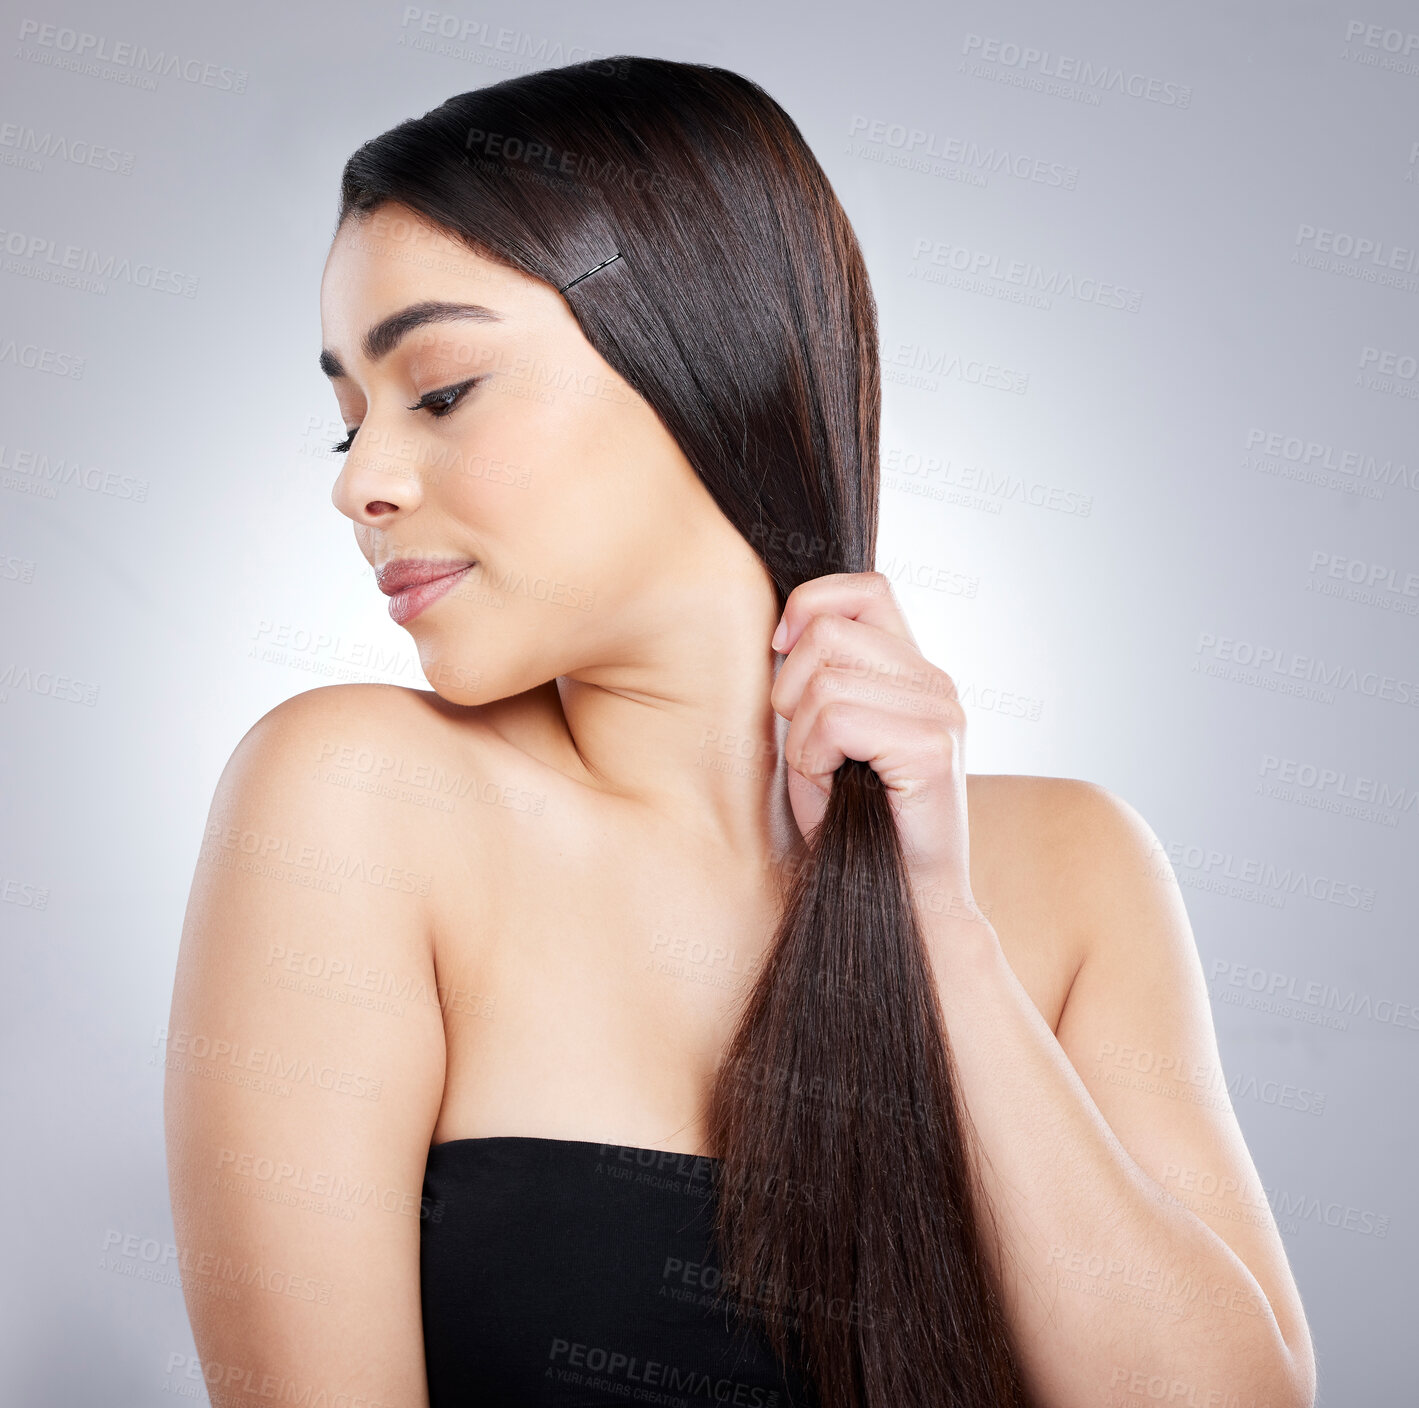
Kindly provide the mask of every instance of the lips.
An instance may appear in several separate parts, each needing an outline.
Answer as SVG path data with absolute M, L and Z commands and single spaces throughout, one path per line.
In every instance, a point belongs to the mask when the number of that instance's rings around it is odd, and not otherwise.
M 467 559 L 443 559 L 399 558 L 386 563 L 376 574 L 380 590 L 390 597 L 389 614 L 399 624 L 405 624 L 450 590 L 477 564 Z

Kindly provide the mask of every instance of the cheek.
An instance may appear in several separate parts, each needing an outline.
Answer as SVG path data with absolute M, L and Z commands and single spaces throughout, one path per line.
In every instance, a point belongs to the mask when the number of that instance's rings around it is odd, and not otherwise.
M 674 506 L 664 501 L 664 486 L 647 460 L 603 444 L 587 445 L 580 459 L 559 469 L 553 490 L 538 505 L 549 549 L 555 551 L 562 572 L 603 602 L 617 602 L 640 591 L 657 576 L 665 559 L 676 551 L 674 524 L 679 520 Z
M 526 550 L 519 554 L 528 572 L 535 571 L 580 601 L 604 599 L 637 556 L 625 539 L 625 517 L 601 490 L 601 483 L 587 473 L 546 473 L 540 485 L 525 496 L 527 521 L 520 539 Z
M 469 470 L 444 498 L 448 510 L 466 523 L 486 552 L 492 578 L 518 572 L 599 604 L 622 599 L 629 592 L 642 590 L 662 551 L 674 552 L 666 527 L 678 521 L 683 506 L 665 502 L 671 492 L 662 458 L 645 441 L 644 427 L 622 407 L 591 401 L 585 404 L 564 394 L 551 404 L 510 397 L 480 425 L 476 440 L 482 458 L 467 457 Z

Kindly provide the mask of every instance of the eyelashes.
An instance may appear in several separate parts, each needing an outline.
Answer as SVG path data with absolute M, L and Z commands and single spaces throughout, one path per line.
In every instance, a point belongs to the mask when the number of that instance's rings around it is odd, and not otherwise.
M 448 387 L 426 393 L 408 409 L 412 410 L 429 409 L 436 419 L 448 414 L 460 400 L 463 394 L 482 378 L 474 377 Z
M 412 411 L 426 410 L 436 419 L 445 417 L 455 408 L 465 393 L 480 381 L 483 377 L 474 377 L 451 386 L 428 392 L 407 408 Z M 333 452 L 344 454 L 351 449 L 359 427 L 349 430 L 345 439 L 335 443 L 330 447 Z

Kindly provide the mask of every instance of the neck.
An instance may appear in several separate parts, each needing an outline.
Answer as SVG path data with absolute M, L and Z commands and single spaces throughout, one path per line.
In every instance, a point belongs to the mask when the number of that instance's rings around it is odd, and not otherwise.
M 768 644 L 779 615 L 771 583 L 764 572 L 741 577 L 724 573 L 706 590 L 703 575 L 678 587 L 658 582 L 654 604 L 638 605 L 616 661 L 578 669 L 554 681 L 567 736 L 581 782 L 637 805 L 705 842 L 768 864 L 799 836 L 788 803 L 781 753 L 787 722 L 775 714 L 768 700 L 780 659 Z

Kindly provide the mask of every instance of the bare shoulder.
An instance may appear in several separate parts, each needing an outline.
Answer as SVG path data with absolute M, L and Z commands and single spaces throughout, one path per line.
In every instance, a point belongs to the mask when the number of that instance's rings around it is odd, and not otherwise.
M 379 683 L 353 683 L 316 687 L 282 701 L 253 724 L 235 748 L 221 784 L 226 787 L 252 773 L 261 773 L 272 787 L 284 781 L 327 784 L 308 790 L 337 808 L 349 808 L 362 798 L 377 804 L 363 810 L 405 820 L 417 814 L 417 808 L 381 809 L 376 802 L 398 796 L 400 787 L 418 786 L 481 732 L 478 709 L 449 704 L 433 692 Z
M 976 898 L 996 929 L 1016 971 L 1029 986 L 1028 972 L 1037 978 L 1032 994 L 1052 1027 L 1056 1026 L 1078 971 L 1100 935 L 1118 931 L 1113 919 L 1125 913 L 1156 867 L 1158 843 L 1147 823 L 1131 805 L 1102 785 L 1077 778 L 1003 774 L 971 774 L 967 778 L 972 883 Z
M 1082 819 L 1098 820 L 1108 813 L 1128 806 L 1119 797 L 1100 784 L 1077 778 L 1010 774 L 970 774 L 967 778 L 969 802 L 973 812 L 979 806 L 982 819 L 1004 819 L 1066 831 Z
M 382 683 L 353 683 L 319 686 L 290 697 L 267 712 L 246 732 L 238 751 L 314 740 L 328 732 L 332 746 L 352 741 L 385 738 L 394 743 L 432 737 L 438 728 L 447 726 L 453 713 L 475 718 L 478 710 L 450 705 L 433 692 Z
M 387 776 L 427 756 L 437 736 L 431 713 L 418 691 L 379 684 L 339 684 L 310 689 L 282 701 L 253 723 L 235 746 L 214 789 L 198 862 L 195 892 L 201 894 L 217 883 L 232 884 L 237 870 L 255 879 L 283 879 L 289 888 L 316 889 L 332 894 L 356 880 L 355 894 L 372 885 L 400 891 L 405 900 L 429 893 L 419 862 L 428 830 L 416 808 L 391 805 Z M 408 942 L 417 943 L 421 929 L 420 904 L 403 904 Z
M 368 866 L 412 895 L 429 893 L 435 845 L 442 843 L 439 780 L 455 773 L 478 731 L 473 711 L 449 704 L 434 694 L 400 686 L 362 683 L 321 686 L 285 699 L 257 720 L 234 747 L 214 791 L 203 848 L 203 860 L 211 857 L 215 845 L 244 853 L 253 864 L 271 860 L 312 869 Z
M 1158 842 L 1147 822 L 1129 803 L 1100 784 L 1076 778 L 998 774 L 968 775 L 967 784 L 973 876 L 978 862 L 983 879 L 1009 891 L 1008 898 L 1019 903 L 1031 892 L 1052 908 L 1067 901 L 1070 913 L 1091 913 L 1110 899 L 1107 884 L 1101 893 L 1098 885 L 1123 862 L 1123 871 L 1133 878 L 1136 862 L 1158 851 Z

